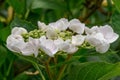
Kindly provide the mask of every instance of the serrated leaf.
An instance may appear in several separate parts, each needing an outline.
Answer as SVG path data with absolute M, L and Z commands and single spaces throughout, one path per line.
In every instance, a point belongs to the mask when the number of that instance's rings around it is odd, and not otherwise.
M 20 18 L 16 18 L 11 22 L 10 26 L 11 28 L 16 27 L 22 27 L 28 30 L 29 31 L 36 29 L 37 29 L 37 26 L 36 26 L 31 23 L 24 20 L 18 19 Z M 37 22 L 36 23 L 37 25 Z
M 120 63 L 113 64 L 102 62 L 89 62 L 85 63 L 76 63 L 72 64 L 70 68 L 69 69 L 68 80 L 107 80 L 117 76 L 120 75 Z
M 47 9 L 64 9 L 63 6 L 55 1 L 43 0 L 34 0 L 32 5 L 31 9 L 36 9 L 40 8 Z

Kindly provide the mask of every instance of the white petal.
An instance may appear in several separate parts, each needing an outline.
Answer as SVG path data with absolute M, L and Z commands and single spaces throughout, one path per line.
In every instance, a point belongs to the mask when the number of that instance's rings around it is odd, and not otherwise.
M 97 26 L 93 26 L 91 29 L 93 33 L 98 33 L 99 31 L 99 27 Z
M 113 30 L 111 26 L 107 25 L 103 26 L 100 27 L 100 32 L 104 34 L 105 35 L 108 33 L 113 33 Z
M 70 21 L 69 28 L 69 29 L 77 33 L 82 34 L 84 32 L 85 24 L 81 23 L 78 19 L 73 19 Z
M 63 31 L 67 29 L 69 24 L 68 25 L 68 20 L 64 18 L 62 18 L 56 22 L 57 26 L 57 28 L 61 31 Z
M 69 24 L 67 19 L 63 18 L 62 18 L 56 22 L 50 23 L 48 26 L 52 27 L 53 29 L 59 31 L 63 31 L 67 29 Z
M 54 30 L 50 29 L 49 28 L 46 32 L 46 37 L 50 39 L 57 39 L 58 35 L 57 34 Z
M 75 52 L 79 49 L 74 45 L 70 44 L 69 47 L 69 48 L 66 52 L 70 54 L 76 53 Z
M 64 42 L 63 39 L 59 38 L 56 40 L 54 40 L 55 45 L 58 47 L 60 46 L 58 45 L 60 45 Z
M 68 51 L 70 46 L 69 43 L 64 42 L 62 43 L 58 46 L 60 51 L 67 52 Z
M 79 35 L 75 35 L 77 36 L 72 36 L 72 44 L 77 45 L 75 46 L 79 46 L 82 45 L 85 39 L 85 36 Z
M 54 54 L 48 49 L 42 45 L 40 45 L 40 49 L 44 52 L 51 57 L 54 57 Z
M 104 39 L 104 37 L 102 33 L 95 33 L 97 34 L 87 35 L 86 37 L 86 41 L 92 45 L 92 46 L 96 46 L 101 45 L 102 42 L 107 40 Z
M 96 47 L 96 51 L 100 53 L 104 53 L 107 52 L 110 46 L 110 44 L 106 43 L 104 43 Z
M 32 44 L 28 43 L 26 43 L 26 44 L 21 50 L 22 54 L 28 56 L 34 54 L 34 49 Z
M 49 28 L 48 27 L 45 23 L 38 21 L 38 25 L 39 29 L 40 29 L 44 31 L 45 31 Z
M 112 26 L 111 28 L 109 25 L 104 25 L 106 26 L 100 27 L 100 31 L 104 36 L 104 38 L 109 42 L 107 43 L 112 43 L 118 39 L 119 35 L 113 32 Z
M 74 46 L 76 45 L 70 44 L 70 40 L 63 41 L 61 38 L 54 41 L 54 42 L 57 46 L 59 49 L 59 51 L 62 51 L 70 54 L 74 53 L 79 49 L 76 47 Z
M 23 47 L 25 43 L 23 38 L 21 37 L 23 36 L 17 35 L 10 35 L 9 37 L 8 35 L 7 41 L 7 45 L 8 49 L 14 52 L 20 52 L 21 47 Z
M 108 43 L 112 43 L 118 39 L 119 37 L 119 35 L 115 33 L 114 32 L 111 36 L 107 37 L 104 37 L 107 39 Z
M 30 37 L 28 42 L 26 44 L 21 50 L 22 54 L 25 55 L 29 55 L 34 54 L 36 58 L 38 54 L 39 44 L 40 44 L 39 39 L 34 39 Z
M 55 45 L 53 40 L 47 39 L 42 41 L 41 40 L 40 48 L 48 55 L 52 57 L 52 55 L 53 57 L 55 53 L 56 54 L 58 50 L 57 46 Z M 49 53 L 48 54 L 48 52 L 49 52 Z
M 92 30 L 90 28 L 86 27 L 85 28 L 85 33 L 88 34 L 92 34 Z
M 39 38 L 40 42 L 41 42 L 46 40 L 46 36 L 42 36 Z
M 12 30 L 12 34 L 16 35 L 20 35 L 28 32 L 27 31 L 25 28 L 19 27 L 14 27 Z
M 88 35 L 95 34 L 93 33 L 98 33 L 99 31 L 99 27 L 97 26 L 93 26 L 91 29 L 87 27 L 85 27 L 85 33 Z

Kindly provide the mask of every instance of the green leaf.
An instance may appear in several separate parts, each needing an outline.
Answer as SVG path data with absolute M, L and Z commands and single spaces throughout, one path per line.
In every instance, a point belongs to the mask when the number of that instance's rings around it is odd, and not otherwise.
M 102 62 L 89 62 L 85 63 L 75 63 L 70 66 L 68 74 L 68 80 L 108 80 L 109 79 L 117 76 L 120 75 L 120 63 L 113 64 Z
M 10 5 L 13 7 L 16 13 L 20 14 L 25 12 L 25 0 L 7 0 L 7 1 L 9 4 Z
M 16 27 L 21 27 L 25 28 L 29 31 L 36 29 L 37 29 L 37 26 L 36 26 L 31 23 L 24 20 L 18 19 L 20 18 L 16 18 L 11 22 L 10 26 L 11 28 Z M 36 23 L 37 25 L 37 22 Z
M 120 19 L 119 16 L 120 18 L 120 13 L 119 13 L 115 11 L 111 18 L 110 24 L 116 33 L 120 35 Z M 119 45 L 120 47 L 119 42 L 120 44 L 120 36 L 119 39 L 111 46 L 116 49 Z
M 1 66 L 5 61 L 7 56 L 7 51 L 1 44 L 0 46 L 0 68 Z
M 6 42 L 6 40 L 11 31 L 10 32 L 10 27 L 6 27 L 0 30 L 0 40 L 4 42 Z
M 114 3 L 117 10 L 120 12 L 120 0 L 113 0 Z
M 55 1 L 43 0 L 34 0 L 31 8 L 34 9 L 42 8 L 45 9 L 64 9 L 63 5 Z
M 28 80 L 28 76 L 24 73 L 20 73 L 22 74 L 17 75 L 14 80 Z

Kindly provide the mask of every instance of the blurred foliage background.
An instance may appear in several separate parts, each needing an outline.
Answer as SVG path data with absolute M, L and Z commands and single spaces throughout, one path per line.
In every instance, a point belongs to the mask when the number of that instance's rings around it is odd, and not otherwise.
M 8 35 L 9 35 L 12 28 L 13 27 L 21 27 L 21 26 L 29 30 L 29 31 L 34 29 L 37 28 L 37 21 L 41 21 L 47 23 L 55 21 L 61 18 L 66 18 L 70 20 L 71 19 L 76 18 L 83 22 L 89 27 L 96 25 L 103 25 L 108 24 L 112 26 L 115 32 L 119 34 L 120 36 L 120 0 L 0 0 L 0 80 L 41 80 L 38 75 L 38 73 L 31 63 L 30 62 L 25 60 L 20 57 L 19 57 L 14 53 L 10 51 L 6 48 L 6 39 Z M 93 50 L 82 49 L 82 50 L 77 52 L 75 55 L 83 55 L 83 56 L 76 60 L 82 63 L 85 62 L 91 62 L 89 61 L 98 62 L 102 62 L 100 61 L 111 63 L 116 63 L 120 61 L 120 38 L 114 43 L 113 43 L 110 49 L 107 53 L 103 54 L 99 54 L 97 53 Z M 120 80 L 119 76 L 116 78 L 117 77 L 111 79 L 113 80 Z M 63 79 L 66 80 L 68 79 Z M 75 79 L 70 79 L 73 80 Z M 84 79 L 87 80 L 89 79 Z

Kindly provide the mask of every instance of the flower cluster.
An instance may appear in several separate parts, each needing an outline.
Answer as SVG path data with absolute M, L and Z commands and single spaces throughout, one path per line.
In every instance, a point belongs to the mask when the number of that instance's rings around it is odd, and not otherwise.
M 11 34 L 7 39 L 7 45 L 8 49 L 14 52 L 16 52 L 20 53 L 24 55 L 30 55 L 34 54 L 36 58 L 37 56 L 40 52 L 43 52 L 51 57 L 53 57 L 56 53 L 63 52 L 70 54 L 72 54 L 76 52 L 83 44 L 88 44 L 88 42 L 91 46 L 95 47 L 96 51 L 100 53 L 104 53 L 109 50 L 110 44 L 111 43 L 112 43 L 118 39 L 118 34 L 114 33 L 113 29 L 108 25 L 97 27 L 99 26 L 95 26 L 90 29 L 87 27 L 86 27 L 84 23 L 82 23 L 77 19 L 73 19 L 69 21 L 67 19 L 63 18 L 55 22 L 51 23 L 50 22 L 47 26 L 45 23 L 38 21 L 38 29 L 29 32 L 28 33 L 26 29 L 19 27 L 14 27 L 11 32 Z

